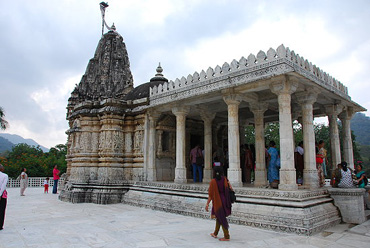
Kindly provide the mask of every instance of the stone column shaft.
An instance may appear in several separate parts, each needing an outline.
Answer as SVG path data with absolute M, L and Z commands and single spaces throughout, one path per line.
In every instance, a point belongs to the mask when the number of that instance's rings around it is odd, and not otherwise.
M 210 182 L 212 178 L 212 122 L 215 116 L 215 113 L 211 114 L 210 114 L 203 110 L 202 112 L 201 110 L 201 116 L 204 122 L 204 174 L 204 182 Z
M 186 168 L 185 164 L 186 156 L 185 152 L 186 144 L 186 125 L 185 127 L 186 121 L 186 115 L 187 115 L 189 111 L 189 107 L 176 107 L 172 109 L 173 114 L 176 116 L 176 159 L 175 178 L 174 182 L 177 183 L 185 183 L 187 182 L 186 173 Z
M 149 144 L 148 159 L 147 176 L 147 180 L 150 181 L 157 181 L 156 164 L 156 127 L 157 121 L 160 115 L 159 113 L 154 111 L 150 111 L 149 114 Z
M 340 143 L 338 127 L 337 118 L 338 120 L 338 112 L 341 112 L 342 108 L 340 105 L 329 105 L 331 106 L 326 106 L 326 112 L 328 115 L 329 126 L 330 132 L 331 152 L 332 164 L 331 169 L 336 168 L 337 164 L 341 163 L 341 158 Z
M 235 94 L 231 95 L 224 96 L 224 100 L 228 106 L 228 145 L 229 161 L 228 178 L 233 186 L 242 186 L 241 174 L 240 161 L 239 125 L 238 111 L 238 107 L 240 103 L 239 96 Z
M 300 120 L 302 125 L 303 133 L 304 162 L 303 181 L 305 187 L 313 189 L 319 187 L 319 180 L 317 171 L 316 166 L 315 138 L 314 128 L 313 121 L 313 104 L 317 98 L 317 94 L 308 92 L 301 92 L 298 94 L 296 94 L 298 102 L 300 103 L 302 110 L 302 119 Z
M 268 103 L 250 103 L 250 108 L 254 115 L 255 129 L 255 138 L 256 160 L 255 180 L 254 185 L 257 186 L 262 186 L 267 184 L 266 162 L 265 159 L 265 149 L 264 126 L 264 113 L 268 107 Z
M 349 168 L 354 169 L 354 159 L 352 141 L 351 132 L 350 121 L 354 113 L 353 112 L 352 108 L 348 107 L 347 108 L 343 113 L 339 115 L 339 117 L 342 123 L 342 128 L 343 148 L 343 158 L 348 164 Z
M 296 183 L 296 173 L 294 163 L 294 144 L 292 123 L 291 108 L 291 95 L 296 89 L 298 85 L 295 83 L 290 82 L 288 78 L 284 78 L 281 82 L 277 82 L 272 84 L 270 88 L 272 92 L 278 95 L 279 111 L 279 124 L 280 146 L 280 161 L 281 161 L 279 189 L 284 190 L 297 190 L 298 186 Z

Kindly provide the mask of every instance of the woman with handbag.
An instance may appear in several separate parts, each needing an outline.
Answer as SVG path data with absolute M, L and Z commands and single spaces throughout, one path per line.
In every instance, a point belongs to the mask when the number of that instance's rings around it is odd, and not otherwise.
M 209 234 L 216 239 L 221 226 L 225 237 L 218 240 L 223 241 L 230 241 L 230 235 L 228 230 L 229 228 L 228 222 L 226 217 L 231 214 L 231 208 L 230 191 L 232 188 L 227 178 L 223 176 L 223 170 L 221 166 L 214 166 L 214 178 L 211 180 L 208 191 L 208 200 L 205 209 L 208 213 L 209 209 L 209 204 L 212 200 L 211 218 L 216 219 L 216 224 L 214 233 Z

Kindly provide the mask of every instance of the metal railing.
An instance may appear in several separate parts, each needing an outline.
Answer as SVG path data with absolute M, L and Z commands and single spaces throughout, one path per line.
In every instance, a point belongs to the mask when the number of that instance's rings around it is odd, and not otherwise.
M 46 177 L 29 177 L 28 180 L 28 187 L 43 187 L 44 185 L 44 179 L 45 181 Z M 15 179 L 9 178 L 8 180 L 7 187 L 10 188 L 20 187 L 20 181 L 19 179 Z M 53 187 L 54 183 L 53 179 L 51 178 L 50 177 L 49 183 L 49 187 Z M 64 182 L 64 178 L 60 178 L 58 182 L 58 186 L 60 185 Z

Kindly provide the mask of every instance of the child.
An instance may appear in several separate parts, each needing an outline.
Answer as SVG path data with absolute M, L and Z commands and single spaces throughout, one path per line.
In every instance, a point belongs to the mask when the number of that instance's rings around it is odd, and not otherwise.
M 44 181 L 44 193 L 48 193 L 49 181 L 49 177 L 47 177 Z

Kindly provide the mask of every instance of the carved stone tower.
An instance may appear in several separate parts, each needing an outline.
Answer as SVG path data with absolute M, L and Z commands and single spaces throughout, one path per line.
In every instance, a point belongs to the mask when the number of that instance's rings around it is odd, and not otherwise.
M 133 88 L 133 81 L 126 47 L 121 36 L 113 31 L 108 31 L 100 40 L 93 58 L 89 61 L 86 71 L 81 80 L 72 93 L 67 105 L 67 118 L 70 128 L 67 132 L 68 136 L 67 172 L 68 180 L 66 187 L 61 193 L 60 199 L 73 202 L 91 202 L 104 204 L 120 202 L 124 190 L 123 186 L 125 179 L 123 169 L 124 165 L 125 123 L 125 113 L 128 108 L 125 97 Z M 126 141 L 131 142 L 131 139 Z

